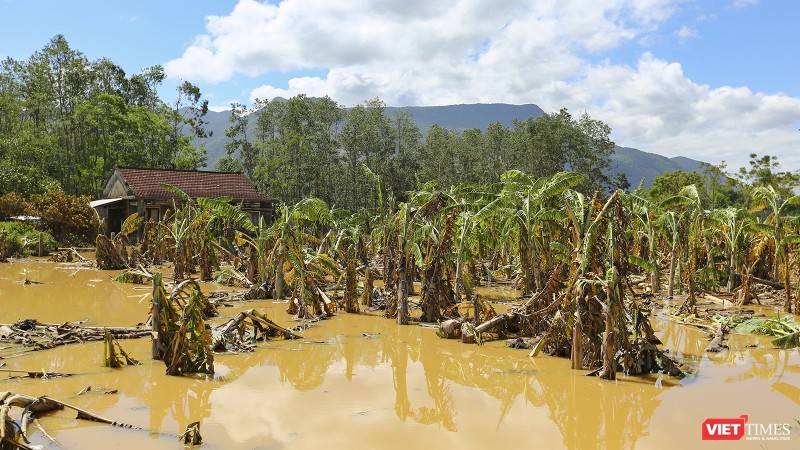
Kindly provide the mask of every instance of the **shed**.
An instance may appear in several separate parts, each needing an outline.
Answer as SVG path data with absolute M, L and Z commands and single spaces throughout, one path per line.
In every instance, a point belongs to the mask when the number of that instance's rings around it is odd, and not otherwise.
M 247 213 L 255 225 L 262 216 L 270 224 L 273 217 L 273 201 L 261 193 L 256 188 L 241 172 L 225 172 L 151 169 L 117 166 L 103 190 L 101 198 L 90 203 L 96 210 L 100 218 L 106 220 L 108 232 L 119 232 L 122 224 L 127 217 L 136 212 L 146 219 L 163 220 L 167 212 L 182 202 L 182 198 L 166 189 L 164 185 L 171 185 L 186 193 L 191 198 L 207 198 L 230 197 L 233 203 Z

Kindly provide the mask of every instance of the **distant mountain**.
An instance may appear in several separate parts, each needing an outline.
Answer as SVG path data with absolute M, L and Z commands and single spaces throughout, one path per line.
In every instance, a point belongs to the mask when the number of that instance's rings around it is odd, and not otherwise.
M 660 155 L 646 152 L 633 148 L 617 146 L 611 158 L 612 165 L 616 167 L 615 173 L 624 173 L 631 185 L 631 189 L 637 188 L 640 182 L 644 179 L 644 187 L 649 188 L 656 177 L 664 173 L 679 170 L 690 172 L 691 171 L 699 170 L 701 162 L 681 156 L 670 158 Z
M 400 111 L 406 111 L 412 115 L 423 134 L 433 125 L 435 124 L 447 129 L 454 129 L 463 130 L 477 128 L 484 130 L 492 123 L 499 122 L 506 127 L 511 127 L 515 119 L 524 120 L 530 117 L 538 117 L 545 112 L 535 104 L 516 105 L 504 104 L 461 104 L 457 105 L 418 107 L 386 107 L 386 115 L 393 116 Z
M 225 144 L 229 139 L 226 137 L 225 132 L 231 124 L 229 120 L 231 113 L 229 110 L 220 112 L 208 111 L 204 119 L 208 122 L 204 128 L 210 135 L 208 138 L 196 139 L 197 142 L 205 146 L 208 160 L 207 165 L 208 169 L 212 170 L 216 167 L 217 161 L 225 155 Z
M 392 117 L 404 110 L 411 114 L 423 134 L 434 124 L 450 129 L 464 130 L 475 128 L 486 130 L 489 124 L 499 122 L 506 127 L 512 126 L 514 120 L 523 120 L 543 114 L 543 110 L 535 104 L 516 105 L 504 104 L 462 104 L 458 105 L 419 107 L 386 107 L 386 114 Z M 634 190 L 644 178 L 644 187 L 650 187 L 655 177 L 667 172 L 678 170 L 688 171 L 699 170 L 700 161 L 680 156 L 671 158 L 633 148 L 617 146 L 611 159 L 615 173 L 624 173 Z M 215 112 L 209 111 L 206 117 L 207 122 L 206 130 L 212 133 L 211 137 L 197 140 L 206 146 L 208 161 L 208 168 L 213 169 L 218 161 L 225 153 L 224 146 L 228 139 L 224 133 L 230 125 L 230 111 Z

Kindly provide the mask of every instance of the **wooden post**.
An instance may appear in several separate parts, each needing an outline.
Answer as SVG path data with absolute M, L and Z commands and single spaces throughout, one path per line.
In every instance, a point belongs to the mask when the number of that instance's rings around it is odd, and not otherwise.
M 40 257 L 44 256 L 45 252 L 44 245 L 44 241 L 43 232 L 39 232 L 38 252 L 38 256 Z

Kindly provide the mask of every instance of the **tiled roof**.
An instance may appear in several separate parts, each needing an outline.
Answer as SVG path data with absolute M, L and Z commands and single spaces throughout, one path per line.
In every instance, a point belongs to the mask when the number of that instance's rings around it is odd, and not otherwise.
M 232 197 L 234 201 L 251 201 L 266 202 L 270 201 L 267 197 L 260 193 L 250 181 L 241 173 L 148 169 L 132 168 L 119 166 L 117 169 L 134 195 L 138 197 L 155 198 L 172 198 L 176 196 L 161 185 L 168 184 L 178 188 L 193 198 L 201 197 L 210 198 L 225 196 Z

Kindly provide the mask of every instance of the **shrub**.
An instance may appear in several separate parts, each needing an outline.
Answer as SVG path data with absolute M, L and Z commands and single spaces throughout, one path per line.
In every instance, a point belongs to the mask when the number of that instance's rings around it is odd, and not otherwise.
M 77 245 L 94 242 L 99 230 L 99 221 L 96 211 L 89 204 L 89 198 L 85 196 L 71 196 L 59 191 L 51 191 L 44 195 L 32 195 L 30 201 L 33 207 L 32 215 L 40 216 L 44 228 L 52 234 L 58 241 L 68 245 Z
M 30 206 L 26 200 L 18 194 L 11 192 L 0 197 L 0 215 L 9 217 L 13 216 L 26 215 Z
M 18 222 L 0 222 L 0 237 L 3 241 L 0 245 L 0 261 L 5 257 L 18 256 L 28 256 L 37 254 L 38 250 L 39 234 L 40 231 L 29 224 Z M 48 232 L 43 232 L 44 243 L 45 251 L 49 253 L 58 249 L 58 242 Z
M 15 193 L 8 193 L 0 198 L 0 213 L 8 216 L 27 215 L 39 217 L 41 221 L 38 226 L 49 233 L 64 245 L 77 245 L 93 242 L 99 231 L 99 220 L 95 210 L 88 205 L 89 198 L 84 196 L 71 196 L 59 191 L 52 191 L 42 195 L 33 195 L 27 200 Z

